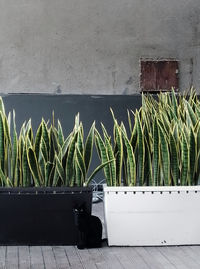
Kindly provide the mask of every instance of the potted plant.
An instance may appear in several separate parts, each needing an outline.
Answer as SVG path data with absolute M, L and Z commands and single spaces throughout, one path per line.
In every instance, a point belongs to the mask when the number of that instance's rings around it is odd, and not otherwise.
M 118 123 L 112 111 L 114 123 L 113 135 L 113 143 L 104 126 L 102 125 L 103 136 L 96 130 L 96 145 L 101 161 L 104 162 L 116 158 L 103 169 L 107 183 L 104 187 L 104 205 L 106 226 L 109 245 L 130 245 L 134 246 L 155 245 L 177 245 L 200 244 L 200 234 L 199 230 L 200 218 L 198 213 L 200 209 L 200 187 L 198 186 L 200 170 L 200 103 L 194 91 L 191 91 L 190 95 L 175 95 L 173 90 L 172 93 L 160 93 L 155 100 L 152 96 L 142 96 L 142 106 L 139 111 L 131 112 L 134 117 L 134 123 L 132 123 L 131 114 L 128 112 L 129 131 L 127 131 L 123 123 Z
M 36 132 L 35 137 L 32 129 L 31 120 L 22 125 L 19 136 L 17 134 L 15 120 L 15 111 L 11 121 L 11 113 L 6 116 L 3 102 L 0 97 L 0 203 L 0 213 L 1 217 L 0 228 L 0 244 L 43 244 L 59 244 L 72 245 L 77 243 L 77 228 L 75 227 L 73 211 L 74 208 L 83 205 L 89 214 L 91 212 L 92 188 L 88 186 L 90 182 L 95 175 L 105 164 L 98 166 L 89 177 L 87 176 L 92 156 L 94 140 L 95 123 L 93 123 L 85 140 L 84 139 L 83 125 L 79 119 L 79 113 L 75 118 L 75 123 L 73 131 L 69 134 L 67 138 L 64 137 L 62 127 L 59 121 L 56 128 L 54 120 L 50 126 L 43 118 Z

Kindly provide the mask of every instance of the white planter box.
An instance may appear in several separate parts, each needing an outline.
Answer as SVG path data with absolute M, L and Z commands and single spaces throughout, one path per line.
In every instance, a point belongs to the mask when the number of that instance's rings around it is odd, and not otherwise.
M 200 244 L 200 186 L 166 187 L 110 187 L 104 186 L 104 208 L 106 228 L 109 245 L 124 246 L 145 246 L 168 245 L 191 245 Z

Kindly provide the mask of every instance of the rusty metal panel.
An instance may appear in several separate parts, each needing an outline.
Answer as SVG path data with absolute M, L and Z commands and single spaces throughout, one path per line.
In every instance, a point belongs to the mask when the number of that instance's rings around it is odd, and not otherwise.
M 172 87 L 174 87 L 176 91 L 178 88 L 178 61 L 172 60 L 164 60 L 162 61 L 141 61 L 141 74 L 140 83 L 141 91 L 148 91 L 152 92 L 163 91 L 171 91 Z
M 151 61 L 141 61 L 141 81 L 140 83 L 141 91 L 156 91 L 156 67 L 155 62 Z
M 158 61 L 156 64 L 156 71 L 157 69 L 156 76 L 156 80 L 157 90 L 160 91 L 171 91 L 171 88 L 174 87 L 177 91 L 178 87 L 178 62 L 176 61 Z

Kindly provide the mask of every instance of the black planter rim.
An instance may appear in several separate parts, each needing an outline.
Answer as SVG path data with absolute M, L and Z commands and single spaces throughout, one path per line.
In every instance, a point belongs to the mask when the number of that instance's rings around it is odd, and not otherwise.
M 90 193 L 92 192 L 92 188 L 91 186 L 83 187 L 67 187 L 61 186 L 63 187 L 0 187 L 0 194 L 69 194 L 86 193 Z

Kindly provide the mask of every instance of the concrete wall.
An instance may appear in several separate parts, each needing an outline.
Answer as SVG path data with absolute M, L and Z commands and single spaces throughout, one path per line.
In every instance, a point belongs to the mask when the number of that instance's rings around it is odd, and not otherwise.
M 165 58 L 177 58 L 180 62 L 180 88 L 185 89 L 193 84 L 198 88 L 200 84 L 200 7 L 199 0 L 16 0 L 0 0 L 0 92 L 7 93 L 39 93 L 106 94 L 132 94 L 139 91 L 139 61 L 140 57 Z

